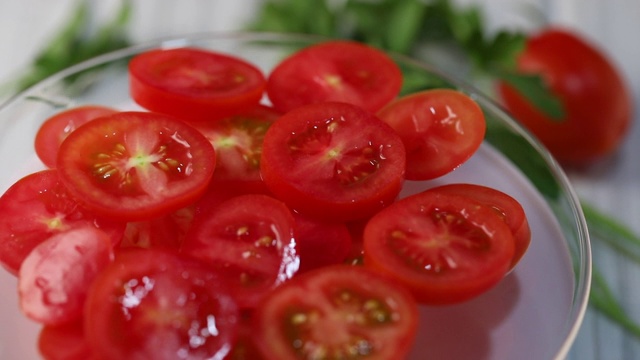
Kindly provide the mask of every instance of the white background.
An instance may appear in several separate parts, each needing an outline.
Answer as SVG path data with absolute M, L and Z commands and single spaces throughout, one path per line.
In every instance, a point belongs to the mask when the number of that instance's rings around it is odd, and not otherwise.
M 640 108 L 640 0 L 543 0 L 533 1 L 490 0 L 464 1 L 459 3 L 480 2 L 488 9 L 492 26 L 516 25 L 531 26 L 537 20 L 515 16 L 523 3 L 538 5 L 549 21 L 576 29 L 608 54 L 611 60 L 619 67 L 632 89 L 636 108 Z M 130 33 L 135 41 L 149 40 L 165 36 L 203 31 L 220 31 L 241 29 L 254 14 L 261 0 L 167 0 L 133 0 L 134 10 Z M 0 84 L 10 80 L 28 65 L 29 60 L 46 44 L 52 33 L 65 22 L 76 2 L 69 0 L 3 0 L 0 4 Z M 640 153 L 640 134 L 637 123 L 640 119 L 636 114 L 636 120 L 622 149 L 613 159 L 582 174 L 571 173 L 570 176 L 580 196 L 628 224 L 636 233 L 640 233 L 640 163 L 637 158 Z M 606 319 L 589 310 L 569 358 L 582 360 L 599 359 L 640 359 L 640 340 L 630 337 Z M 594 262 L 608 279 L 614 291 L 636 322 L 640 322 L 640 266 L 626 262 L 624 258 L 598 243 L 593 243 Z M 115 0 L 93 1 L 95 19 L 101 19 L 112 13 L 119 3 Z

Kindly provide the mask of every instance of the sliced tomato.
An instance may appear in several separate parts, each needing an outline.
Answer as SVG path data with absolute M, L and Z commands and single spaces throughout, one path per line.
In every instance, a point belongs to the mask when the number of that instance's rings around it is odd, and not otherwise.
M 515 199 L 507 194 L 494 188 L 476 184 L 460 183 L 453 183 L 436 187 L 429 190 L 430 191 L 444 192 L 453 194 L 457 194 L 470 197 L 488 206 L 498 214 L 505 222 L 509 227 L 513 235 L 515 248 L 514 256 L 511 265 L 511 269 L 519 262 L 526 252 L 531 241 L 531 232 L 528 220 L 522 205 Z
M 330 222 L 294 213 L 295 223 L 295 236 L 297 253 L 300 259 L 300 264 L 299 273 L 334 264 L 342 263 L 348 256 L 352 248 L 351 234 L 345 223 L 341 222 Z
M 406 178 L 410 180 L 428 180 L 444 175 L 458 167 L 472 156 L 479 147 L 484 139 L 486 128 L 485 119 L 482 110 L 476 102 L 464 93 L 448 89 L 435 89 L 412 94 L 401 98 L 394 101 L 378 112 L 378 116 L 392 127 L 401 137 L 407 153 Z
M 342 359 L 346 358 L 379 359 L 401 359 L 405 357 L 414 342 L 418 321 L 418 308 L 412 296 L 403 288 L 369 269 L 344 265 L 335 265 L 306 273 L 278 287 L 262 302 L 255 315 L 254 339 L 266 358 L 283 360 L 294 359 Z
M 46 360 L 91 360 L 98 359 L 97 355 L 93 354 L 86 341 L 84 335 L 84 328 L 81 320 L 77 321 L 55 326 L 44 326 L 41 330 L 38 337 L 38 349 L 40 354 Z
M 150 50 L 134 57 L 129 63 L 130 91 L 132 98 L 141 106 L 152 111 L 173 115 L 188 121 L 204 121 L 220 119 L 257 105 L 263 96 L 266 80 L 260 69 L 245 60 L 229 55 L 196 48 L 175 48 Z
M 260 173 L 260 161 L 264 136 L 269 127 L 281 114 L 272 108 L 261 105 L 244 111 L 239 114 L 213 122 L 199 123 L 193 123 L 195 127 L 207 137 L 216 151 L 217 159 L 214 177 L 215 181 L 229 181 L 251 183 L 246 186 L 255 186 L 262 185 Z
M 159 247 L 169 249 L 178 250 L 183 242 L 186 233 L 189 229 L 195 213 L 195 206 L 188 206 L 167 215 L 157 218 L 142 221 L 128 222 L 126 226 L 124 235 L 121 247 L 130 247 L 151 248 Z
M 293 276 L 298 271 L 299 261 L 296 253 L 294 233 L 294 217 L 284 203 L 267 195 L 257 194 L 247 194 L 231 198 L 205 212 L 198 214 L 186 236 L 182 249 L 183 253 L 199 259 L 226 275 L 229 280 L 232 292 L 242 308 L 254 308 L 267 292 L 277 285 Z
M 293 54 L 278 64 L 269 75 L 267 82 L 267 94 L 276 109 L 286 112 L 303 105 L 329 101 L 345 102 L 357 105 L 371 112 L 377 111 L 399 94 L 402 84 L 402 74 L 397 64 L 387 55 L 379 49 L 355 41 L 338 40 L 328 41 L 307 47 Z
M 18 290 L 20 298 L 20 306 L 24 314 L 31 319 L 39 323 L 49 325 L 58 325 L 79 319 L 82 315 L 83 308 L 89 287 L 96 275 L 112 261 L 113 251 L 109 237 L 103 232 L 93 227 L 88 226 L 59 233 L 49 238 L 34 248 L 25 259 L 20 268 L 18 279 Z
M 401 189 L 404 180 L 405 152 L 401 139 L 389 126 L 370 113 L 354 105 L 343 103 L 329 102 L 302 106 L 285 114 L 269 128 L 264 140 L 261 168 L 263 179 L 269 189 L 292 208 L 306 215 L 338 221 L 343 221 L 367 217 L 395 200 Z
M 507 273 L 514 255 L 514 239 L 509 227 L 495 211 L 468 197 L 431 191 L 426 191 L 402 199 L 373 216 L 366 226 L 364 232 L 364 264 L 388 275 L 408 288 L 421 303 L 436 305 L 457 303 L 471 299 L 496 285 Z
M 36 154 L 46 167 L 53 168 L 56 166 L 56 160 L 59 147 L 63 140 L 73 131 L 78 127 L 87 122 L 99 117 L 115 113 L 118 110 L 98 105 L 86 105 L 65 110 L 54 115 L 46 120 L 41 126 L 36 134 L 34 145 Z
M 166 215 L 190 204 L 204 193 L 212 177 L 216 160 L 215 151 L 207 139 L 194 128 L 172 117 L 156 113 L 131 111 L 118 113 L 97 119 L 84 125 L 69 135 L 60 148 L 57 162 L 61 180 L 66 185 L 69 192 L 91 210 L 106 217 L 129 221 L 145 220 Z
M 154 249 L 128 249 L 117 254 L 115 259 L 96 279 L 90 289 L 85 309 L 84 322 L 86 338 L 91 350 L 105 360 L 136 359 L 220 359 L 228 353 L 237 336 L 238 308 L 225 286 L 224 279 L 203 264 L 170 252 Z
M 107 233 L 114 247 L 120 243 L 123 237 L 125 226 L 125 222 L 110 220 L 96 215 L 85 209 L 73 198 L 69 194 L 59 179 L 57 169 L 47 169 L 30 174 L 14 183 L 0 198 L 0 262 L 10 273 L 17 275 L 20 267 L 25 258 L 36 246 L 55 234 L 87 226 L 93 226 Z

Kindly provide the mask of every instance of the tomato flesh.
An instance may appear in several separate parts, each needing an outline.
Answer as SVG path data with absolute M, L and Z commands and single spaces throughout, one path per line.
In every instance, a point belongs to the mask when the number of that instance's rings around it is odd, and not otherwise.
M 155 113 L 133 111 L 119 113 L 98 119 L 84 125 L 68 136 L 61 146 L 57 162 L 61 180 L 66 186 L 70 193 L 92 211 L 107 217 L 130 221 L 146 220 L 168 214 L 190 204 L 203 194 L 211 179 L 215 166 L 215 151 L 207 139 L 194 128 L 172 117 Z

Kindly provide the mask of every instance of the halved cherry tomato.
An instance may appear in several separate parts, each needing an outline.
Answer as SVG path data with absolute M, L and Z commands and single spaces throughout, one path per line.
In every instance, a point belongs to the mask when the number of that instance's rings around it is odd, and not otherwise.
M 47 167 L 52 168 L 56 167 L 56 161 L 57 155 L 60 145 L 67 136 L 78 127 L 87 122 L 99 117 L 117 112 L 115 109 L 97 105 L 86 105 L 65 110 L 47 119 L 41 126 L 36 134 L 34 143 L 36 153 L 39 158 Z
M 128 249 L 118 253 L 115 259 L 96 279 L 90 289 L 84 313 L 85 334 L 91 350 L 105 360 L 138 359 L 220 359 L 228 353 L 237 336 L 238 309 L 221 276 L 199 262 L 173 253 L 154 249 Z
M 399 94 L 402 83 L 402 74 L 397 64 L 388 56 L 380 50 L 358 42 L 339 40 L 323 42 L 300 50 L 279 63 L 267 78 L 267 94 L 276 109 L 286 112 L 303 105 L 329 101 L 338 101 L 350 103 L 361 107 L 371 112 L 377 111 Z
M 485 119 L 482 110 L 476 102 L 464 93 L 448 89 L 435 89 L 416 93 L 397 99 L 378 112 L 378 116 L 395 130 L 401 137 L 407 153 L 406 178 L 410 180 L 428 180 L 444 175 L 458 167 L 472 156 L 479 147 L 484 139 L 486 128 Z
M 364 231 L 364 264 L 388 275 L 409 289 L 420 303 L 435 305 L 457 303 L 473 298 L 496 285 L 507 273 L 514 254 L 514 240 L 510 229 L 494 210 L 468 197 L 430 191 L 425 191 L 402 199 L 374 215 L 367 224 Z
M 345 223 L 341 222 L 330 222 L 319 219 L 306 216 L 298 213 L 294 213 L 295 225 L 295 236 L 297 253 L 300 259 L 300 267 L 298 272 L 302 273 L 316 268 L 320 268 L 329 265 L 342 263 L 348 256 L 352 248 L 351 234 Z
M 24 314 L 31 319 L 42 324 L 51 325 L 58 325 L 79 319 L 82 313 L 89 286 L 98 273 L 110 263 L 113 257 L 113 250 L 109 237 L 102 231 L 90 226 L 61 232 L 49 238 L 34 248 L 25 259 L 20 268 L 18 279 L 18 290 L 20 298 L 20 306 Z
M 409 351 L 414 341 L 418 322 L 418 308 L 412 296 L 403 288 L 367 268 L 344 265 L 335 265 L 303 274 L 278 287 L 266 297 L 254 315 L 254 339 L 266 358 L 283 360 L 296 359 L 402 359 Z
M 0 197 L 0 263 L 11 273 L 17 276 L 20 266 L 25 258 L 36 246 L 55 234 L 87 226 L 92 226 L 102 230 L 107 233 L 114 247 L 121 242 L 125 227 L 125 222 L 115 221 L 98 216 L 85 209 L 73 198 L 69 194 L 59 179 L 57 170 L 49 169 L 36 172 L 26 176 L 15 183 Z
M 234 197 L 204 212 L 198 214 L 186 235 L 182 249 L 182 253 L 195 257 L 215 268 L 228 278 L 234 297 L 242 308 L 254 308 L 258 303 L 273 287 L 290 278 L 298 271 L 299 261 L 296 253 L 294 233 L 294 217 L 284 203 L 270 196 L 259 194 L 249 194 Z
M 498 92 L 505 106 L 523 126 L 532 132 L 562 164 L 583 166 L 612 153 L 619 147 L 628 132 L 633 119 L 633 98 L 630 90 L 613 62 L 594 45 L 574 32 L 563 29 L 550 27 L 528 39 L 524 51 L 519 55 L 517 69 L 524 74 L 539 74 L 554 94 L 558 96 L 565 110 L 565 116 L 557 120 L 546 115 L 515 89 L 505 83 L 499 83 Z
M 151 50 L 136 56 L 129 62 L 130 86 L 131 97 L 141 106 L 152 111 L 169 114 L 188 121 L 208 121 L 226 117 L 257 105 L 263 96 L 266 80 L 260 69 L 245 60 L 224 54 L 196 48 L 176 48 Z
M 41 330 L 38 337 L 38 350 L 45 360 L 89 360 L 98 359 L 97 355 L 94 355 L 85 340 L 82 320 L 77 321 L 55 326 L 44 326 Z
M 285 114 L 269 128 L 265 137 L 261 162 L 261 169 L 264 182 L 273 193 L 294 209 L 309 216 L 341 221 L 367 217 L 395 200 L 401 189 L 404 180 L 405 152 L 401 139 L 389 126 L 372 114 L 354 105 L 328 102 L 308 105 L 297 108 Z
M 71 194 L 91 210 L 104 216 L 129 221 L 140 221 L 162 216 L 189 205 L 204 193 L 211 179 L 215 166 L 215 151 L 207 139 L 194 128 L 172 117 L 156 113 L 131 111 L 118 113 L 91 121 L 70 134 L 60 147 L 57 164 L 61 179 Z
M 511 269 L 519 262 L 524 255 L 531 241 L 531 232 L 526 214 L 521 204 L 515 199 L 509 195 L 503 192 L 491 187 L 476 184 L 462 183 L 452 183 L 429 189 L 429 191 L 443 192 L 467 196 L 488 206 L 495 211 L 505 222 L 509 227 L 513 235 L 515 248 L 514 255 L 511 265 Z
M 232 116 L 214 122 L 196 123 L 192 125 L 205 135 L 213 145 L 217 155 L 216 168 L 213 176 L 216 181 L 237 182 L 246 182 L 248 186 L 263 186 L 260 174 L 260 161 L 264 136 L 267 130 L 274 121 L 282 115 L 273 108 L 261 105 Z

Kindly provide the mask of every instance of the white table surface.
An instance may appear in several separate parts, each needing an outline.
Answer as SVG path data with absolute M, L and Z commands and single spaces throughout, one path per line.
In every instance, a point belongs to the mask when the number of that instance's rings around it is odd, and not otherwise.
M 523 1 L 540 6 L 553 22 L 571 27 L 581 32 L 598 46 L 605 50 L 628 80 L 636 106 L 636 120 L 624 144 L 617 155 L 584 174 L 569 173 L 570 178 L 580 196 L 630 226 L 632 230 L 640 234 L 640 162 L 638 158 L 640 151 L 640 43 L 637 38 L 640 31 L 640 0 L 531 0 Z M 165 0 L 133 0 L 134 10 L 130 33 L 134 40 L 149 40 L 164 36 L 203 31 L 220 31 L 240 29 L 253 15 L 261 0 Z M 72 0 L 3 0 L 0 4 L 0 84 L 8 80 L 27 65 L 36 52 L 45 45 L 51 34 L 63 23 L 76 2 Z M 640 359 L 640 340 L 629 336 L 616 325 L 591 309 L 587 313 L 580 331 L 568 358 L 578 360 Z M 640 323 L 640 267 L 595 241 L 592 245 L 594 263 L 604 274 L 623 306 L 634 320 Z M 492 9 L 489 16 L 495 27 L 522 21 L 505 18 L 504 14 L 514 8 L 511 0 L 477 0 Z M 118 7 L 118 0 L 93 0 L 95 19 L 101 19 Z M 475 0 L 460 1 L 467 4 Z

